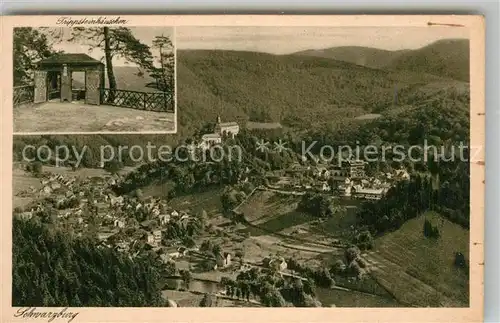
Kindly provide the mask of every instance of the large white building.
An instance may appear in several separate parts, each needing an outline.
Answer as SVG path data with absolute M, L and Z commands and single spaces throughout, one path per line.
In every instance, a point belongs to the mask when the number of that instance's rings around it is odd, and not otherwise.
M 218 115 L 214 133 L 215 132 L 221 136 L 230 136 L 234 138 L 239 132 L 239 127 L 238 123 L 234 122 L 221 122 L 221 118 Z
M 214 133 L 210 133 L 202 135 L 201 142 L 198 147 L 206 150 L 215 145 L 221 144 L 224 137 L 229 136 L 233 138 L 239 133 L 239 125 L 235 122 L 228 122 L 222 123 L 220 117 L 218 116 L 214 131 Z

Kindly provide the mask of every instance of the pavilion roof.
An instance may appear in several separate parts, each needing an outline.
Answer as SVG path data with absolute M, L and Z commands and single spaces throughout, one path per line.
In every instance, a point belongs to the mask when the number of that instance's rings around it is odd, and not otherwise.
M 102 64 L 100 61 L 93 58 L 86 54 L 82 53 L 63 53 L 59 54 L 56 54 L 42 60 L 37 64 L 41 65 L 45 65 L 72 64 L 76 65 L 81 64 L 89 65 L 89 64 L 93 65 L 97 65 Z

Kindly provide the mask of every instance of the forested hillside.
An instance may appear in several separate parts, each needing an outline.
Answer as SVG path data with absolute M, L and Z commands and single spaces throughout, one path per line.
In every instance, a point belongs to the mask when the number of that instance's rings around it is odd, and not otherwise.
M 13 219 L 13 259 L 12 263 L 13 273 L 13 306 L 76 307 L 89 307 L 112 306 L 120 307 L 165 306 L 165 301 L 161 298 L 160 268 L 153 258 L 145 257 L 133 260 L 115 250 L 101 246 L 89 238 L 79 238 L 61 230 L 50 224 L 41 222 L 39 216 L 28 221 Z
M 407 50 L 399 50 L 395 51 L 359 46 L 343 46 L 339 47 L 335 47 L 323 49 L 307 50 L 295 53 L 297 55 L 311 56 L 327 58 L 338 60 L 372 68 L 380 69 L 387 66 L 397 57 L 403 54 Z
M 463 39 L 449 39 L 445 40 L 441 40 L 417 50 L 406 52 L 396 58 L 386 67 L 392 69 L 424 72 L 468 82 L 469 82 L 469 40 Z
M 179 91 L 178 102 L 181 125 L 191 127 L 194 120 L 213 120 L 218 113 L 225 120 L 245 119 L 253 121 L 277 121 L 288 126 L 306 129 L 314 125 L 337 122 L 377 110 L 383 110 L 392 105 L 396 95 L 400 101 L 406 101 L 406 94 L 416 87 L 430 83 L 444 81 L 436 77 L 423 74 L 394 72 L 372 69 L 331 59 L 294 55 L 275 55 L 251 52 L 195 50 L 180 50 L 178 54 L 178 69 Z
M 410 71 L 422 73 L 426 73 L 467 82 L 469 81 L 469 41 L 466 39 L 446 39 L 437 41 L 422 48 L 410 50 L 397 50 L 393 51 L 374 48 L 356 46 L 336 47 L 319 50 L 308 50 L 295 53 L 297 55 L 320 57 L 333 59 L 373 68 L 388 70 Z

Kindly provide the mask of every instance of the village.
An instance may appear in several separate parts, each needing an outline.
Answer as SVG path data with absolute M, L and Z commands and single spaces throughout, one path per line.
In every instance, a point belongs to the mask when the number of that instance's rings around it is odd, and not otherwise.
M 408 171 L 402 167 L 391 172 L 377 174 L 377 176 L 366 176 L 365 169 L 366 162 L 358 160 L 347 160 L 342 162 L 342 166 L 334 166 L 326 164 L 321 164 L 314 166 L 306 166 L 296 163 L 287 169 L 278 171 L 270 172 L 267 176 L 269 188 L 302 194 L 308 191 L 330 194 L 339 198 L 349 198 L 371 200 L 380 200 L 384 195 L 397 181 L 411 179 Z
M 234 254 L 203 243 L 202 239 L 210 236 L 200 231 L 201 216 L 192 214 L 187 210 L 177 210 L 168 206 L 165 199 L 153 197 L 121 196 L 114 195 L 112 188 L 123 179 L 118 174 L 85 178 L 45 172 L 37 176 L 41 188 L 37 189 L 33 186 L 16 194 L 19 197 L 30 197 L 33 201 L 23 208 L 17 207 L 14 211 L 14 215 L 25 220 L 40 217 L 45 221 L 59 225 L 69 232 L 74 232 L 77 236 L 96 235 L 102 246 L 115 249 L 133 259 L 152 251 L 166 267 L 176 269 L 165 274 L 166 282 L 173 282 L 166 289 L 179 288 L 179 270 L 202 273 L 206 272 L 213 273 L 208 275 L 199 275 L 200 279 L 206 278 L 213 279 L 215 273 L 216 280 L 223 276 L 233 277 L 237 272 L 248 270 L 253 267 L 245 263 Z M 263 260 L 259 266 L 285 270 L 287 265 L 282 257 L 270 257 Z M 197 229 L 201 235 L 196 243 L 191 239 L 179 239 L 179 235 L 171 234 L 177 231 L 185 231 L 188 238 Z
M 332 194 L 338 197 L 372 200 L 379 200 L 397 181 L 410 179 L 410 174 L 403 166 L 390 172 L 381 173 L 371 177 L 366 175 L 365 168 L 367 162 L 360 160 L 343 160 L 336 164 L 324 162 L 318 159 L 313 166 L 296 162 L 286 169 L 267 172 L 267 188 L 294 192 L 301 195 L 307 191 L 313 191 Z M 209 133 L 201 135 L 201 141 L 197 146 L 193 145 L 193 149 L 207 150 L 217 145 L 221 145 L 225 138 L 235 138 L 240 129 L 237 122 L 222 122 L 218 115 L 215 125 L 214 133 Z

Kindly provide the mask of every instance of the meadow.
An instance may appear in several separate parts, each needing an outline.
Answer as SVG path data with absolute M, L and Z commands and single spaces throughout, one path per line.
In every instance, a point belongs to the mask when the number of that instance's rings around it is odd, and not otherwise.
M 408 221 L 398 230 L 376 239 L 375 244 L 375 251 L 367 253 L 366 258 L 380 268 L 375 272 L 375 276 L 385 283 L 387 287 L 400 297 L 409 301 L 418 301 L 421 305 L 432 306 L 444 305 L 451 306 L 468 306 L 469 297 L 468 274 L 466 270 L 455 268 L 454 263 L 455 252 L 462 252 L 467 260 L 469 256 L 469 235 L 468 231 L 433 212 L 428 212 L 421 216 Z M 437 239 L 426 238 L 423 234 L 423 225 L 426 218 L 438 226 L 441 236 Z M 420 300 L 416 300 L 420 296 Z

